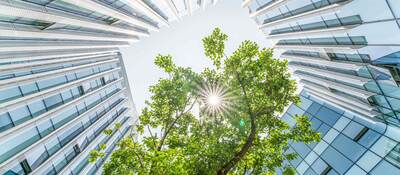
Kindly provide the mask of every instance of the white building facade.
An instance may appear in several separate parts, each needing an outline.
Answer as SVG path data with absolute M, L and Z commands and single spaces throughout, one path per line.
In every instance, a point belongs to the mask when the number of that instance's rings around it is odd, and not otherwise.
M 242 4 L 249 7 L 250 16 L 258 23 L 259 27 L 278 52 L 281 58 L 288 59 L 295 75 L 301 79 L 301 83 L 309 93 L 352 111 L 384 122 L 391 125 L 400 126 L 400 68 L 399 64 L 400 56 L 400 1 L 396 0 L 247 0 Z
M 302 101 L 300 106 L 292 104 L 281 118 L 294 127 L 296 115 L 306 115 L 310 117 L 312 128 L 321 133 L 321 142 L 308 144 L 291 142 L 285 153 L 296 153 L 300 156 L 290 161 L 285 161 L 285 165 L 289 165 L 295 168 L 297 174 L 324 175 L 344 174 L 349 175 L 361 175 L 400 174 L 400 168 L 400 44 L 400 0 L 244 0 L 242 6 L 249 8 L 249 13 L 275 49 L 276 53 L 280 58 L 287 59 L 295 77 L 297 77 L 304 88 L 300 96 Z
M 215 4 L 217 0 L 0 0 L 0 174 L 10 175 L 21 174 L 100 174 L 102 165 L 115 148 L 118 141 L 131 133 L 131 127 L 137 117 L 122 57 L 118 48 L 128 46 L 164 26 L 210 4 Z M 99 148 L 102 143 L 107 145 L 106 156 L 95 163 L 88 163 L 89 151 Z M 101 132 L 107 129 L 115 129 L 110 137 Z M 114 124 L 121 124 L 121 128 L 116 132 Z

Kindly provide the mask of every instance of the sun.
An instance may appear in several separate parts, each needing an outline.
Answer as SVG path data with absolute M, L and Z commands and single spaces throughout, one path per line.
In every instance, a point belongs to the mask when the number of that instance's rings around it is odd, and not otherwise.
M 229 93 L 228 89 L 216 83 L 212 84 L 203 84 L 199 89 L 201 100 L 203 105 L 202 108 L 207 114 L 215 116 L 216 115 L 223 114 L 229 112 L 232 108 L 232 104 L 233 98 L 231 94 Z
M 214 94 L 210 94 L 207 98 L 207 103 L 208 105 L 217 107 L 217 106 L 221 105 L 221 97 L 219 96 Z

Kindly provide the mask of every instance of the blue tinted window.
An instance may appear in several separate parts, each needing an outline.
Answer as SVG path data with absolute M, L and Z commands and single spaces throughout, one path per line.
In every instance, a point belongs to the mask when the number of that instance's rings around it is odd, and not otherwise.
M 304 113 L 304 111 L 300 109 L 300 108 L 293 104 L 292 104 L 287 111 L 287 112 L 293 116 L 298 115 L 303 115 Z
M 315 115 L 317 113 L 321 106 L 320 104 L 314 102 L 307 110 L 307 112 L 313 115 Z
M 80 71 L 76 73 L 77 78 L 80 78 L 88 76 L 93 73 L 93 70 L 91 68 L 87 68 L 89 69 L 86 69 L 82 71 Z
M 21 90 L 24 95 L 28 95 L 33 93 L 38 92 L 38 87 L 37 89 L 36 83 L 30 83 L 32 84 L 28 84 L 20 86 Z
M 330 109 L 340 114 L 343 114 L 345 112 L 343 110 L 338 108 L 334 106 L 329 104 L 330 103 L 326 103 L 323 105 Z
M 38 124 L 37 127 L 41 136 L 43 137 L 47 135 L 53 131 L 54 129 L 52 124 L 50 120 L 46 120 L 48 121 L 44 121 Z
M 70 90 L 67 90 L 63 92 L 62 91 L 61 95 L 64 102 L 65 103 L 71 101 L 73 98 L 72 94 Z
M 317 129 L 317 132 L 321 133 L 321 138 L 325 136 L 327 134 L 331 127 L 327 126 L 329 125 L 323 124 Z
M 348 125 L 343 131 L 344 134 L 353 139 L 355 138 L 364 127 L 364 126 L 361 125 L 357 123 L 352 121 Z
M 321 107 L 320 109 L 315 116 L 327 124 L 331 126 L 333 126 L 339 118 L 340 116 L 339 114 L 325 107 Z
M 25 122 L 25 121 L 30 119 L 31 117 L 30 113 L 27 107 L 26 106 L 22 106 L 24 107 L 21 107 L 11 111 L 9 111 L 9 113 L 15 125 L 21 124 L 21 123 Z
M 296 167 L 300 164 L 302 159 L 299 157 L 298 157 L 295 159 L 290 161 L 291 165 L 294 167 Z M 293 153 L 297 153 L 293 150 L 294 149 L 290 147 L 286 152 L 288 154 Z
M 60 94 L 56 94 L 56 95 L 51 96 L 44 99 L 45 104 L 48 110 L 52 109 L 62 104 L 62 102 L 63 104 L 62 99 Z
M 38 140 L 40 139 L 40 137 L 37 132 L 35 128 L 24 128 L 24 131 L 14 136 L 6 141 L 2 141 L 2 144 L 0 144 L 0 163 L 1 163 L 8 159 L 16 154 L 34 143 Z
M 13 125 L 13 124 L 10 117 L 9 116 L 7 112 L 6 113 L 0 114 L 0 132 L 4 131 L 14 126 Z
M 54 154 L 55 152 L 61 148 L 61 146 L 59 142 L 57 137 L 54 138 L 50 140 L 46 143 L 45 142 L 45 146 L 50 155 Z
M 313 117 L 311 120 L 312 123 L 311 128 L 315 130 L 319 128 L 322 123 L 319 119 Z
M 13 88 L 3 89 L 5 90 L 0 90 L 0 102 L 8 101 L 22 96 L 21 92 L 18 87 L 11 87 Z
M 310 168 L 303 174 L 306 175 L 319 175 L 317 174 Z
M 354 162 L 366 151 L 365 148 L 364 148 L 352 140 L 351 140 L 343 135 L 341 134 L 339 134 L 336 138 L 331 145 L 341 152 L 347 157 L 353 161 Z
M 306 110 L 311 106 L 313 102 L 310 100 L 304 97 L 301 97 L 301 101 L 300 108 L 303 108 L 301 109 Z
M 371 172 L 372 175 L 396 175 L 400 174 L 400 169 L 396 167 L 384 160 L 382 160 Z
M 314 161 L 314 162 L 311 166 L 313 169 L 317 174 L 321 174 L 328 166 L 321 158 L 318 158 L 318 159 Z
M 92 96 L 91 96 L 85 99 L 85 102 L 87 106 L 88 109 L 89 107 L 89 109 L 95 106 L 99 102 L 101 98 L 100 98 L 99 94 L 97 94 Z
M 79 113 L 80 114 L 84 113 L 87 109 L 85 104 L 83 103 L 81 103 L 75 106 L 77 106 L 77 109 Z
M 376 132 L 372 130 L 368 130 L 361 138 L 358 142 L 359 143 L 364 146 L 368 148 L 372 146 L 373 142 L 374 144 L 376 140 L 380 138 L 381 135 Z
M 80 95 L 79 89 L 76 87 L 74 88 L 73 89 L 72 87 L 71 92 L 74 98 L 81 96 Z
M 52 119 L 52 120 L 54 124 L 55 128 L 58 128 L 63 125 L 69 121 L 70 121 L 78 115 L 78 113 L 75 107 L 73 107 L 71 108 L 66 110 L 61 113 Z
M 295 119 L 293 119 L 290 115 L 289 116 L 286 112 L 282 117 L 281 119 L 286 122 L 289 126 L 293 127 L 296 123 Z
M 309 147 L 307 147 L 304 143 L 298 142 L 296 142 L 292 144 L 293 149 L 303 158 L 305 158 L 311 150 Z
M 40 89 L 44 89 L 56 86 L 62 84 L 66 83 L 67 81 L 65 76 L 60 76 L 62 77 L 58 77 L 42 80 L 38 81 L 37 83 Z
M 32 103 L 28 104 L 29 109 L 33 117 L 39 116 L 41 114 L 45 112 L 46 112 L 46 108 L 44 104 L 43 100 L 38 100 L 40 101 L 36 101 Z
M 338 172 L 342 174 L 346 174 L 344 173 L 350 168 L 353 163 L 342 155 L 337 151 L 335 150 L 330 146 L 323 152 L 321 157 L 334 169 Z
M 69 81 L 73 81 L 77 79 L 75 73 L 70 73 L 72 74 L 67 74 L 66 76 L 68 81 L 71 82 Z
M 68 130 L 61 134 L 59 136 L 60 141 L 61 145 L 65 145 L 67 143 L 71 140 L 82 131 L 83 128 L 81 124 L 80 123 L 76 125 L 71 128 L 68 129 Z

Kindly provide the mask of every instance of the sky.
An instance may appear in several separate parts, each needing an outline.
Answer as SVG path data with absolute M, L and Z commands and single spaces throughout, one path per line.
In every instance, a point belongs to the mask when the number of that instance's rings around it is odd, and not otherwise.
M 151 94 L 148 91 L 149 86 L 153 85 L 161 78 L 167 76 L 163 72 L 154 65 L 154 59 L 157 54 L 169 54 L 173 57 L 173 61 L 179 66 L 190 67 L 197 72 L 201 72 L 205 67 L 209 67 L 213 64 L 204 54 L 201 39 L 211 33 L 214 28 L 218 27 L 230 37 L 226 44 L 226 52 L 228 55 L 236 49 L 243 40 L 251 40 L 258 43 L 262 47 L 269 47 L 270 45 L 260 30 L 259 31 L 256 24 L 249 16 L 247 8 L 241 8 L 241 0 L 220 0 L 215 6 L 211 5 L 207 6 L 205 10 L 200 9 L 194 12 L 192 16 L 184 16 L 181 20 L 172 22 L 168 27 L 163 27 L 157 32 L 152 32 L 149 37 L 143 38 L 138 42 L 133 44 L 129 47 L 121 48 L 121 51 L 127 71 L 130 86 L 134 102 L 139 113 L 145 106 L 144 101 L 150 98 Z

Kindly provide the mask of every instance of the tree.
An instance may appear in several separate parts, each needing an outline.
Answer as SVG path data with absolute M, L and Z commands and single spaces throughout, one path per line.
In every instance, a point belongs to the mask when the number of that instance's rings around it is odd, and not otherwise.
M 282 163 L 286 160 L 294 160 L 297 155 L 284 153 L 288 146 L 289 141 L 309 143 L 320 140 L 320 135 L 310 128 L 311 124 L 306 116 L 296 116 L 296 126 L 291 127 L 279 118 L 285 107 L 293 102 L 299 104 L 299 98 L 296 94 L 296 82 L 291 79 L 291 75 L 288 71 L 288 62 L 285 60 L 273 59 L 273 49 L 260 49 L 256 43 L 245 40 L 231 56 L 225 56 L 225 43 L 228 37 L 217 28 L 208 36 L 203 39 L 205 55 L 213 61 L 215 68 L 208 68 L 200 73 L 193 72 L 190 68 L 179 67 L 173 63 L 171 56 L 158 55 L 154 63 L 168 74 L 168 78 L 162 78 L 154 85 L 150 87 L 151 97 L 139 118 L 140 122 L 136 127 L 140 139 L 126 138 L 119 143 L 119 149 L 112 153 L 111 158 L 104 166 L 104 174 L 241 174 L 274 174 L 277 168 L 284 168 L 284 174 L 294 174 L 294 169 Z M 145 129 L 149 134 L 145 135 Z

